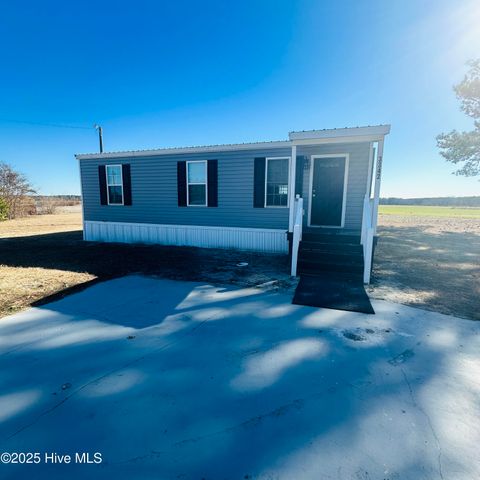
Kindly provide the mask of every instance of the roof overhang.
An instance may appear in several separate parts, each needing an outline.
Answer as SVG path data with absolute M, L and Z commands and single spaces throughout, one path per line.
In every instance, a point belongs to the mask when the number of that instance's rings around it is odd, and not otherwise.
M 91 159 L 106 159 L 110 158 L 158 156 L 163 155 L 173 155 L 195 153 L 222 152 L 226 151 L 247 150 L 269 148 L 280 148 L 291 147 L 292 142 L 288 141 L 272 141 L 268 142 L 262 142 L 235 144 L 187 147 L 176 147 L 160 149 L 144 150 L 115 152 L 84 154 L 76 154 L 75 156 L 78 160 Z
M 382 140 L 384 136 L 390 132 L 390 125 L 373 126 L 333 129 L 303 131 L 289 133 L 289 140 L 285 141 L 276 141 L 234 144 L 202 146 L 129 151 L 82 154 L 74 155 L 78 160 L 95 159 L 102 159 L 125 158 L 171 155 L 218 152 L 223 152 L 243 150 L 264 149 L 287 148 L 297 145 L 308 145 L 363 142 L 370 142 Z
M 376 138 L 386 136 L 390 131 L 390 125 L 375 125 L 377 126 L 355 127 L 350 127 L 335 129 L 312 130 L 306 131 L 294 131 L 289 133 L 289 140 L 293 141 L 316 140 L 322 139 L 326 140 L 335 139 L 347 139 L 361 137 L 362 142 L 364 137 L 374 137 Z

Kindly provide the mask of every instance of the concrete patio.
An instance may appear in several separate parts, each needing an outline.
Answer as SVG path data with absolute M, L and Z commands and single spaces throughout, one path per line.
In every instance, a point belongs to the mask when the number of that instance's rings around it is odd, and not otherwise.
M 0 320 L 0 452 L 39 452 L 43 461 L 35 465 L 0 465 L 1 478 L 219 479 L 471 479 L 480 476 L 478 448 L 480 441 L 480 324 L 382 301 L 372 301 L 376 315 L 294 306 L 290 296 L 269 290 L 225 287 L 136 276 L 129 276 L 96 285 L 59 301 Z M 101 464 L 44 464 L 43 455 L 55 451 L 58 455 L 101 452 Z

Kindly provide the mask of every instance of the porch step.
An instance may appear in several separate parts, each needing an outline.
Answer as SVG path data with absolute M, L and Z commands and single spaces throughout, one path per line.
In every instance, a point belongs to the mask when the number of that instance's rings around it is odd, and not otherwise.
M 309 268 L 300 270 L 300 268 L 297 270 L 300 277 L 313 277 L 313 278 L 321 276 L 323 277 L 326 276 L 333 278 L 341 277 L 345 279 L 345 280 L 363 283 L 363 270 L 361 272 L 346 270 L 326 270 L 318 269 L 314 270 Z
M 298 272 L 302 275 L 331 274 L 337 274 L 350 275 L 354 278 L 362 277 L 364 267 L 363 248 L 360 243 L 360 235 L 330 234 L 320 234 L 307 232 L 302 235 L 302 241 L 300 242 L 298 258 Z
M 363 273 L 363 258 L 361 262 L 355 261 L 336 261 L 332 259 L 325 258 L 318 261 L 314 261 L 311 259 L 299 259 L 298 264 L 298 269 L 300 273 L 305 272 L 309 272 L 311 273 L 328 271 L 333 272 L 340 272 Z
M 322 252 L 299 250 L 299 260 L 307 262 L 311 262 L 315 264 L 319 263 L 336 264 L 358 264 L 363 265 L 363 255 L 359 254 L 355 252 Z
M 327 244 L 335 244 L 333 245 L 343 244 L 360 245 L 360 235 L 329 234 L 323 234 L 311 233 L 307 232 L 302 234 L 302 242 L 314 243 Z
M 302 240 L 300 247 L 301 251 L 308 252 L 314 252 L 318 254 L 348 253 L 363 254 L 363 248 L 361 244 L 353 243 L 325 243 L 308 241 Z

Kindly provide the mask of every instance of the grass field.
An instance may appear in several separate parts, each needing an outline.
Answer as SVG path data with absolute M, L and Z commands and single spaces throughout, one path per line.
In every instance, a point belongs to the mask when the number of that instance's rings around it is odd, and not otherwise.
M 379 205 L 379 214 L 390 215 L 413 216 L 446 217 L 469 218 L 480 218 L 480 208 L 456 207 L 430 206 L 400 205 Z

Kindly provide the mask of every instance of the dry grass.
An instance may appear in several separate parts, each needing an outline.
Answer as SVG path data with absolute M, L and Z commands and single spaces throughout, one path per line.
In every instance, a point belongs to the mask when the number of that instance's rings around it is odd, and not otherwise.
M 26 307 L 55 299 L 78 290 L 92 281 L 109 279 L 132 273 L 141 273 L 182 280 L 201 281 L 220 284 L 235 284 L 241 286 L 254 286 L 276 279 L 276 288 L 289 289 L 296 283 L 290 279 L 286 256 L 180 247 L 92 243 L 82 241 L 80 213 L 62 213 L 55 215 L 46 215 L 24 218 L 0 223 L 0 317 L 13 313 Z M 238 268 L 236 263 L 248 261 L 248 267 Z
M 96 277 L 88 273 L 61 270 L 52 268 L 11 266 L 0 264 L 0 317 L 24 308 L 34 302 L 61 290 L 92 280 Z M 81 230 L 81 213 L 68 213 L 26 217 L 8 221 L 0 222 L 0 238 L 15 238 L 61 232 Z
M 64 213 L 58 214 L 38 215 L 26 217 L 0 222 L 0 238 L 5 238 L 20 237 L 30 235 L 37 235 L 50 233 L 72 231 L 76 230 L 80 231 L 82 227 L 81 218 L 81 213 L 77 212 L 73 213 Z
M 43 298 L 70 287 L 87 282 L 96 278 L 95 276 L 87 273 L 82 273 L 35 267 L 11 267 L 0 264 L 0 317 L 10 314 L 22 309 Z

